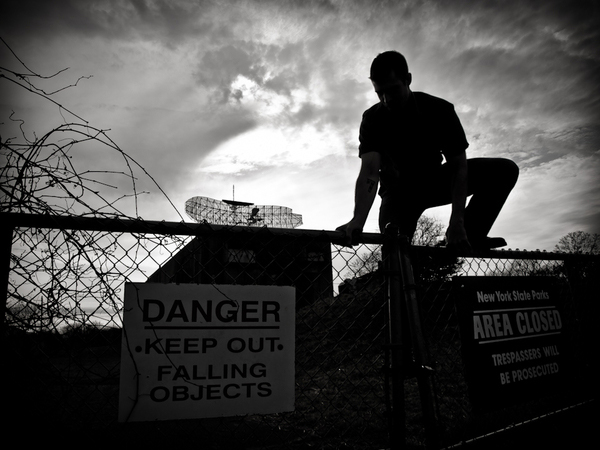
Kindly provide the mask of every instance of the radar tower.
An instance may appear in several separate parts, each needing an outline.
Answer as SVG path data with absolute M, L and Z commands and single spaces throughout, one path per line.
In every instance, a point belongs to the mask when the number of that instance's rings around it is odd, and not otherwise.
M 293 213 L 291 208 L 271 205 L 254 205 L 254 203 L 235 201 L 235 186 L 233 186 L 233 200 L 216 200 L 211 198 L 199 196 L 188 199 L 185 203 L 185 210 L 188 216 L 196 222 L 220 225 L 246 226 L 280 228 L 296 228 L 302 224 L 302 215 Z

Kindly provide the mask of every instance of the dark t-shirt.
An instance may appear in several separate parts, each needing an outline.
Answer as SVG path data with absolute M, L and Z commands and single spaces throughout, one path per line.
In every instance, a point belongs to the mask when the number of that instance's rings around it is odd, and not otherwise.
M 436 173 L 443 161 L 442 155 L 448 158 L 462 153 L 468 146 L 464 131 L 451 103 L 425 93 L 413 92 L 406 111 L 402 114 L 393 114 L 380 102 L 364 112 L 360 129 L 359 142 L 359 156 L 369 152 L 379 152 L 382 158 L 380 195 L 384 197 L 396 193 L 416 192 L 427 188 L 428 182 Z

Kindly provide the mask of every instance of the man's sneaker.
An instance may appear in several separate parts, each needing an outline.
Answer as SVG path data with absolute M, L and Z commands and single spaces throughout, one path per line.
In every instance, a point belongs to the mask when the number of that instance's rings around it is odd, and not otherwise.
M 487 237 L 483 239 L 470 240 L 470 243 L 473 250 L 487 250 L 505 247 L 507 243 L 504 238 L 498 237 Z

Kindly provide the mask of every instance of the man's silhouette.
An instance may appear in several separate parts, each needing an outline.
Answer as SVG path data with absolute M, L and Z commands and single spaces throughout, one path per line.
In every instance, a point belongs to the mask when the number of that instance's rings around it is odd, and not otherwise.
M 489 238 L 488 234 L 518 177 L 518 168 L 512 160 L 497 158 L 481 158 L 467 159 L 465 151 L 468 146 L 464 131 L 451 103 L 421 92 L 412 92 L 410 86 L 412 79 L 404 56 L 394 50 L 378 54 L 371 65 L 370 78 L 380 102 L 364 112 L 360 129 L 359 155 L 361 159 L 361 166 L 355 189 L 355 206 L 352 220 L 337 229 L 345 232 L 348 245 L 362 231 L 380 183 L 379 195 L 382 199 L 378 224 L 382 233 L 389 222 L 399 226 L 400 233 L 412 238 L 418 219 L 425 209 L 448 204 L 453 205 L 445 242 L 463 252 L 472 249 L 487 249 L 507 245 L 502 238 Z M 467 208 L 466 200 L 469 195 L 473 195 Z

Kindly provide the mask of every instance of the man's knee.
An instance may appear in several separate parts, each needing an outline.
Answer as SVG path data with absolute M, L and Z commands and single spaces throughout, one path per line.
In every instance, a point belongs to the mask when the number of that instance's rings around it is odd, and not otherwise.
M 519 168 L 517 164 L 513 161 L 509 159 L 502 158 L 498 160 L 501 162 L 501 170 L 506 181 L 507 186 L 510 186 L 511 190 L 515 185 L 519 175 Z
M 491 182 L 499 187 L 499 185 L 505 186 L 511 190 L 515 185 L 519 175 L 519 169 L 516 163 L 510 159 L 502 158 L 474 158 L 469 165 L 469 177 L 474 183 L 487 185 Z

